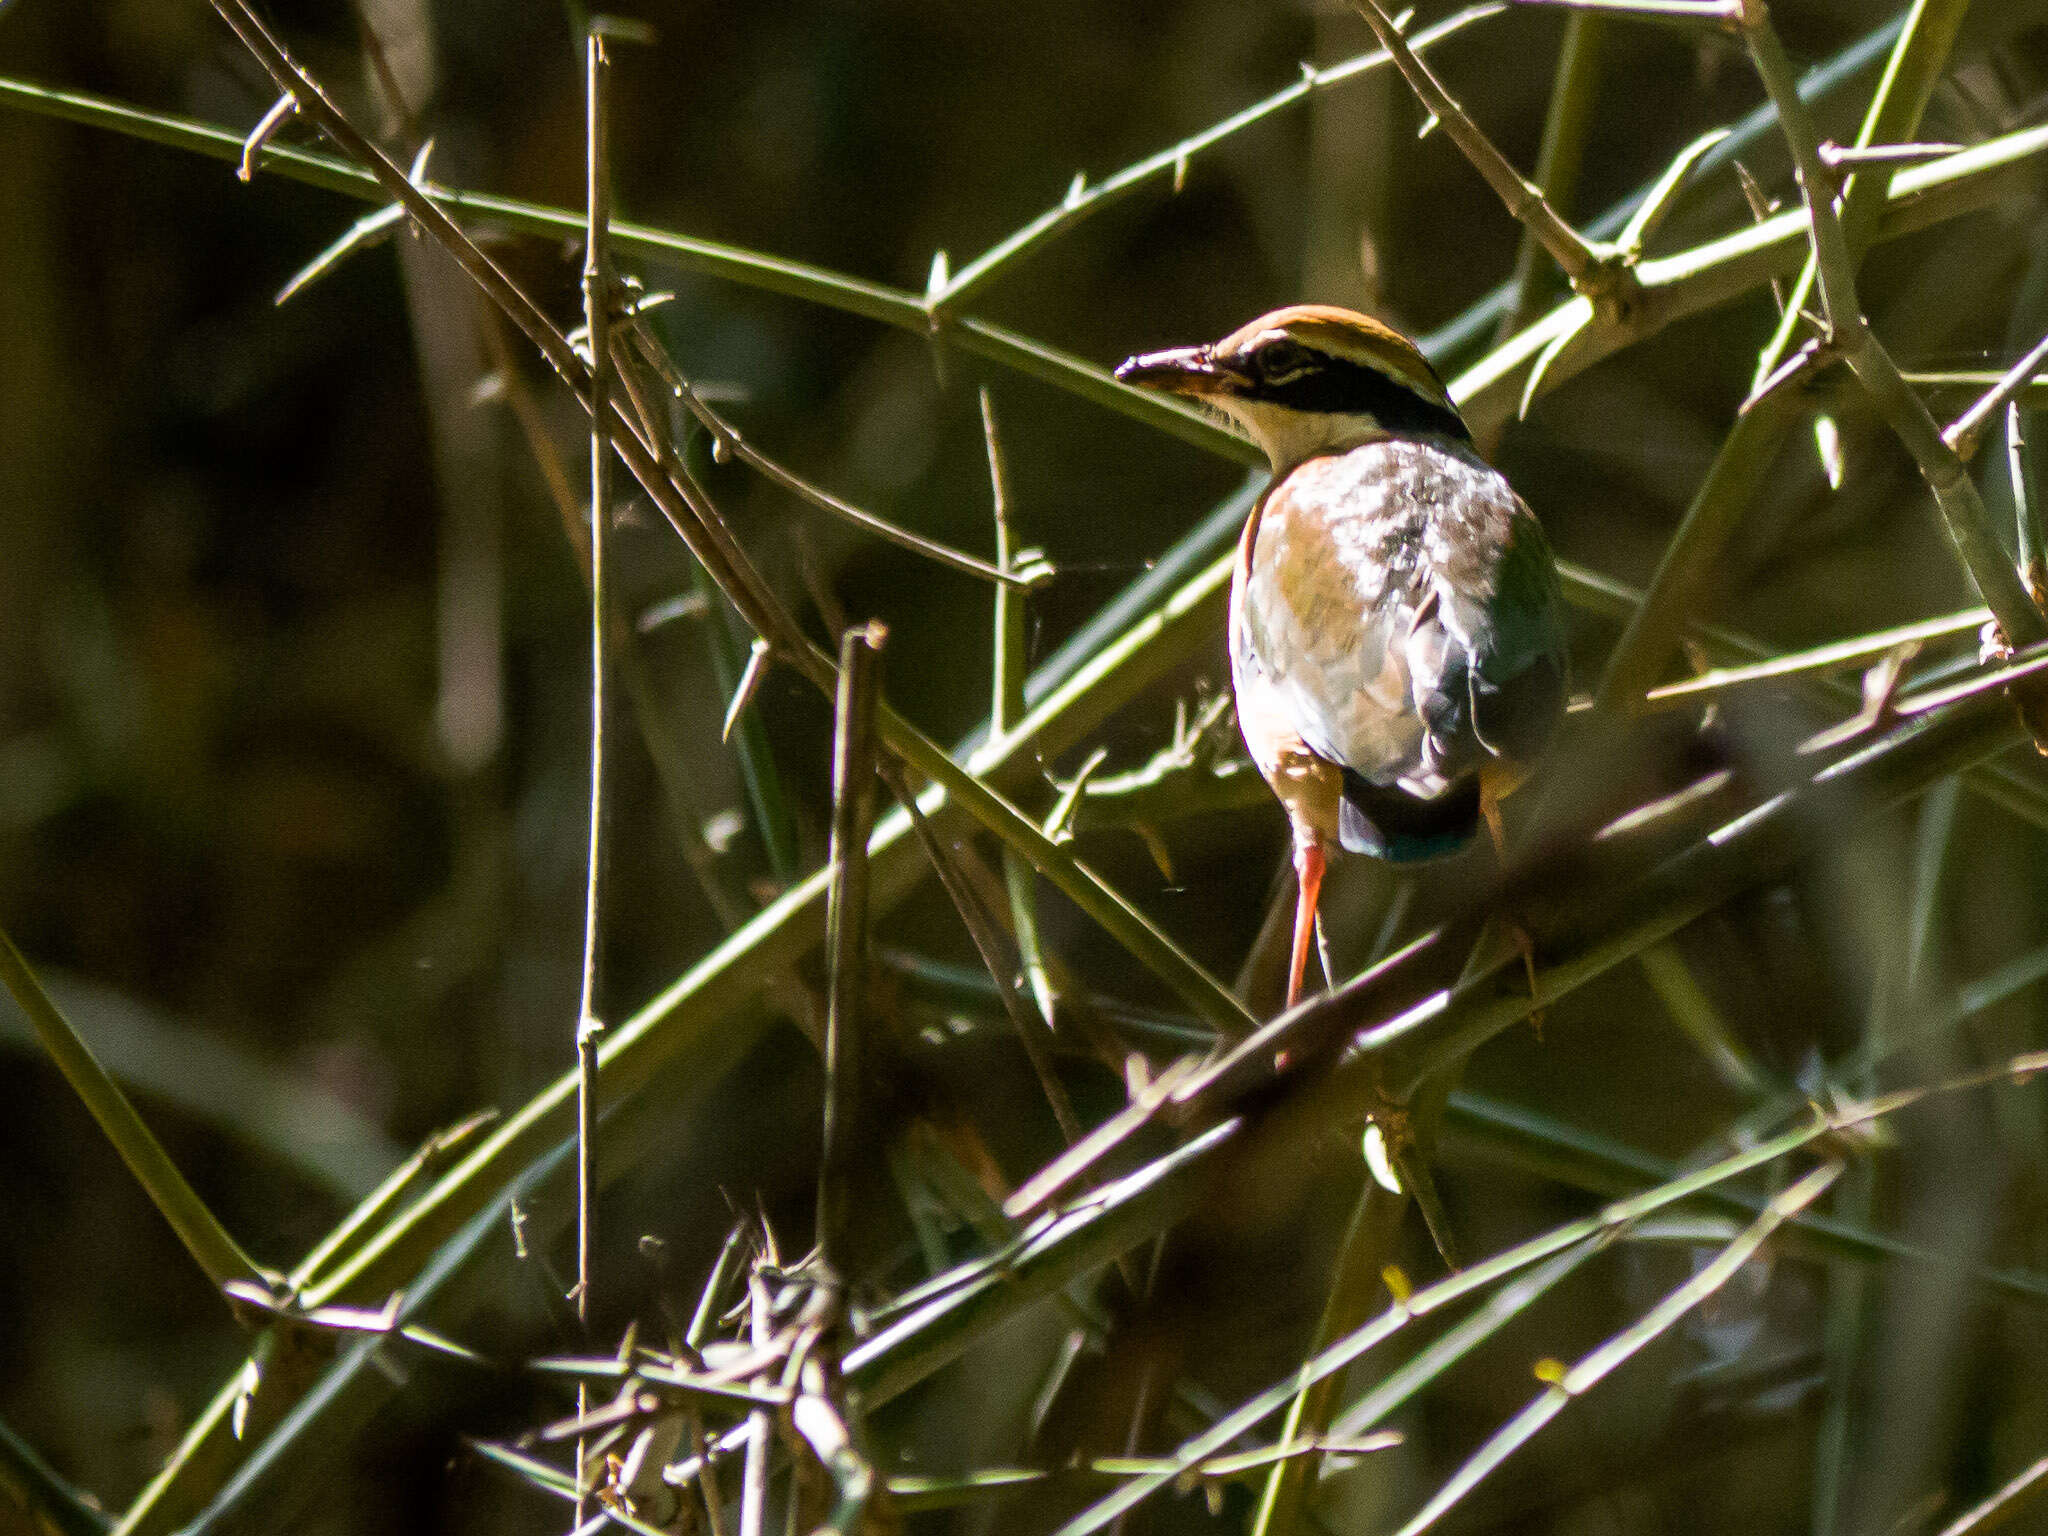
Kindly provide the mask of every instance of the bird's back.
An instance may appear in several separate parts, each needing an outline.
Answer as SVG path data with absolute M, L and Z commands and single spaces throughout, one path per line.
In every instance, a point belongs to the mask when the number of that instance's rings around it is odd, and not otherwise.
M 1536 757 L 1563 713 L 1567 667 L 1558 579 L 1539 524 L 1505 479 L 1462 443 L 1440 438 L 1387 438 L 1298 464 L 1272 488 L 1256 516 L 1232 613 L 1231 654 L 1239 698 L 1255 693 L 1310 751 L 1345 772 L 1344 844 L 1383 857 L 1428 857 L 1469 838 L 1478 814 L 1477 777 Z

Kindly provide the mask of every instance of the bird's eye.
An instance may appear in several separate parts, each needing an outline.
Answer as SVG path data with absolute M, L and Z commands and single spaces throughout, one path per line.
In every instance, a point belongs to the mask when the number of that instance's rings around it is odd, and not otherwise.
M 1281 383 L 1307 371 L 1313 364 L 1313 355 L 1307 347 L 1290 340 L 1278 340 L 1260 349 L 1257 355 L 1257 369 L 1263 381 L 1269 383 Z

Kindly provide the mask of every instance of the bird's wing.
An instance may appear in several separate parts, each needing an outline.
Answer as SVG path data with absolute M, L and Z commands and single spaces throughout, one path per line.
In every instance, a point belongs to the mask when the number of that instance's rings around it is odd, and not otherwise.
M 1563 713 L 1569 685 L 1569 663 L 1564 631 L 1562 594 L 1552 555 L 1537 519 L 1517 497 L 1510 519 L 1508 539 L 1495 566 L 1492 595 L 1484 604 L 1468 604 L 1468 686 L 1471 728 L 1480 745 L 1494 758 L 1526 764 L 1542 752 Z

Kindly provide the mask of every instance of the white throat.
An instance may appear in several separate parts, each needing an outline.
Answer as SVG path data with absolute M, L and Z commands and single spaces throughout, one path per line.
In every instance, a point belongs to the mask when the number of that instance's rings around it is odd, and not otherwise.
M 1343 451 L 1389 436 L 1373 416 L 1299 411 L 1267 402 L 1227 397 L 1216 397 L 1212 402 L 1266 452 L 1276 476 L 1311 458 Z

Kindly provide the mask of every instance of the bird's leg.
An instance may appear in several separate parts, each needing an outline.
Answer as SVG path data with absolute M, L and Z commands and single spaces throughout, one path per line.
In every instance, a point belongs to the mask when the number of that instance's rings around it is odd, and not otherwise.
M 1320 890 L 1326 866 L 1326 858 L 1321 839 L 1315 831 L 1297 822 L 1294 827 L 1294 861 L 1298 885 L 1297 902 L 1286 1005 L 1291 1009 L 1300 997 L 1309 953 L 1315 932 Z
M 1480 805 L 1498 861 L 1505 868 L 1508 855 L 1505 827 L 1497 797 L 1491 790 L 1484 775 L 1481 776 Z
M 1498 797 L 1489 784 L 1487 776 L 1482 774 L 1480 796 L 1481 809 L 1500 865 L 1505 871 L 1508 857 L 1504 822 L 1500 811 Z M 1502 920 L 1507 933 L 1521 955 L 1532 1000 L 1540 998 L 1533 940 L 1525 927 L 1514 918 L 1504 916 Z M 1541 1009 L 1531 1014 L 1532 1027 L 1541 1030 Z

